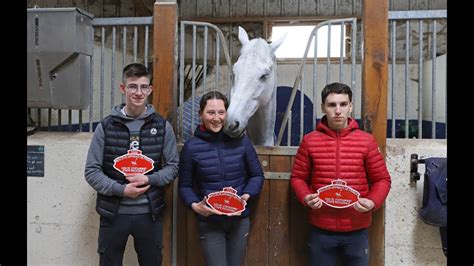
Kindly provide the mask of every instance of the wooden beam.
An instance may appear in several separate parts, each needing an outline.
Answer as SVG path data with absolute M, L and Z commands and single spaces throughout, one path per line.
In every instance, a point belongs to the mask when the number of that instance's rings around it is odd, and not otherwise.
M 362 129 L 373 134 L 380 148 L 381 152 L 385 155 L 387 119 L 387 89 L 388 47 L 388 0 L 374 1 L 368 0 L 364 0 L 362 18 L 364 37 L 364 59 L 362 67 Z M 385 228 L 384 224 L 385 216 L 385 208 L 383 205 L 379 210 L 373 213 L 373 217 L 372 224 L 369 230 L 369 239 L 370 253 L 369 265 L 384 265 L 385 261 L 385 248 L 384 244 Z
M 177 77 L 176 68 L 175 53 L 177 29 L 177 4 L 168 2 L 155 2 L 154 8 L 153 25 L 154 34 L 153 49 L 154 54 L 153 63 L 153 98 L 152 103 L 157 111 L 171 122 L 176 131 L 176 126 L 175 115 L 177 106 L 175 93 L 176 91 Z
M 170 121 L 176 133 L 176 109 L 177 107 L 175 94 L 176 90 L 177 78 L 175 56 L 176 37 L 177 31 L 177 4 L 170 2 L 155 2 L 154 6 L 153 23 L 153 34 L 154 38 L 153 43 L 153 92 L 152 103 L 158 113 Z M 162 252 L 163 258 L 162 265 L 172 265 L 173 229 L 173 183 L 165 187 L 165 195 L 167 206 L 163 214 L 163 248 Z
M 232 17 L 211 17 L 201 16 L 195 17 L 183 18 L 183 20 L 190 20 L 195 21 L 206 22 L 216 24 L 240 23 L 249 22 L 303 22 L 307 21 L 311 22 L 318 21 L 323 22 L 327 20 L 333 19 L 350 18 L 354 17 L 361 20 L 361 17 L 356 15 L 357 16 L 327 16 L 321 15 L 323 16 L 278 16 L 266 17 L 262 16 Z
M 388 0 L 376 1 L 364 0 L 363 24 L 364 38 L 364 52 L 362 68 L 362 126 L 365 131 L 373 134 L 383 154 L 385 153 L 387 118 L 387 98 L 388 56 Z

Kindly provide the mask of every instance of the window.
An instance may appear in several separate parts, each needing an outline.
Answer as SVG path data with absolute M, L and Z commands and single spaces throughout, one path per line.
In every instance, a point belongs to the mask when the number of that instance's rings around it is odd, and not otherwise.
M 298 59 L 303 57 L 310 35 L 315 26 L 313 25 L 273 25 L 271 28 L 271 35 L 272 40 L 277 40 L 286 33 L 288 33 L 284 41 L 275 53 L 277 58 L 282 59 Z M 348 46 L 346 41 L 347 39 L 346 25 L 343 26 L 339 24 L 337 25 L 331 25 L 330 48 L 330 57 L 336 58 L 340 58 L 341 54 L 341 30 L 343 30 L 343 34 L 342 38 L 343 42 L 342 53 L 342 57 L 345 58 Z M 327 58 L 328 50 L 328 25 L 325 25 L 317 30 L 317 40 L 318 44 L 317 49 L 317 54 L 318 58 Z M 307 58 L 314 58 L 314 40 L 313 40 L 309 49 Z

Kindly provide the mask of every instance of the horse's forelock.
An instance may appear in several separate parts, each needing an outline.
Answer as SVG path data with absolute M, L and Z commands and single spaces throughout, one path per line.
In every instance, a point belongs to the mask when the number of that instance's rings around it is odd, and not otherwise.
M 252 39 L 249 43 L 243 46 L 241 50 L 241 58 L 244 59 L 250 58 L 254 58 L 258 61 L 267 64 L 272 64 L 273 62 L 273 54 L 269 44 L 264 40 L 261 38 L 255 38 L 257 39 Z

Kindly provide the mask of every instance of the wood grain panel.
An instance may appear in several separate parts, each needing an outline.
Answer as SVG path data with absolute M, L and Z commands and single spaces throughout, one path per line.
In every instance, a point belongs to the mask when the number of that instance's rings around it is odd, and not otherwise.
M 391 4 L 392 10 L 400 10 L 398 11 L 409 10 L 410 8 L 410 4 L 411 0 L 391 0 Z
M 264 15 L 265 17 L 272 16 L 279 16 L 283 15 L 281 13 L 282 8 L 280 0 L 268 0 L 266 1 L 265 2 L 265 11 Z
M 319 14 L 317 15 L 328 16 L 334 16 L 335 12 L 335 1 L 337 0 L 326 1 L 318 0 L 319 2 Z
M 376 211 L 372 213 L 372 223 L 369 229 L 369 266 L 381 266 L 385 265 L 385 245 L 384 247 L 385 225 L 384 223 L 385 219 L 385 203 L 381 208 Z
M 268 263 L 269 237 L 268 225 L 269 219 L 269 208 L 270 182 L 269 180 L 265 180 L 259 196 L 252 209 L 253 209 L 250 217 L 251 223 L 246 253 L 246 262 L 248 266 L 265 265 L 272 265 Z
M 95 15 L 93 16 L 96 17 L 103 17 L 103 12 L 102 14 L 103 7 L 102 9 L 103 3 L 103 1 L 101 0 L 87 0 L 87 11 Z
M 363 3 L 361 2 L 364 0 L 354 0 L 355 2 L 355 4 L 353 16 L 361 16 L 362 14 L 362 7 Z
M 158 113 L 171 121 L 174 129 L 176 130 L 176 119 L 170 119 L 176 117 L 176 111 L 177 107 L 176 98 L 177 77 L 176 64 L 174 54 L 177 27 L 177 7 L 176 3 L 159 3 L 157 2 L 154 7 L 153 26 L 154 37 L 153 50 L 154 55 L 153 60 L 153 98 L 152 102 Z
M 388 36 L 388 1 L 373 1 L 365 0 L 363 7 L 364 49 L 364 60 L 362 66 L 362 120 L 363 130 L 373 134 L 383 155 L 385 153 L 387 119 L 387 102 Z M 383 205 L 378 211 L 373 214 L 372 224 L 369 231 L 369 244 L 370 248 L 369 265 L 384 265 L 385 260 L 384 237 L 385 228 L 384 221 L 384 214 L 385 208 Z
M 163 213 L 163 237 L 162 239 L 163 243 L 163 247 L 162 251 L 163 261 L 162 260 L 163 265 L 170 265 L 172 260 L 172 238 L 173 226 L 172 222 L 173 208 L 173 183 L 166 186 L 165 191 L 165 195 L 166 207 Z
M 430 10 L 431 8 L 431 0 L 412 0 L 410 10 Z
M 301 16 L 313 16 L 318 14 L 317 3 L 317 1 L 313 0 L 300 0 L 300 7 L 299 5 L 300 10 L 300 12 L 299 10 Z
M 337 6 L 336 15 L 341 16 L 350 16 L 352 15 L 353 7 L 353 1 L 341 0 L 334 0 L 337 2 Z
M 230 12 L 229 16 L 232 17 L 243 17 L 247 16 L 247 1 L 237 0 L 230 0 L 230 7 L 229 5 Z
M 177 266 L 186 266 L 187 260 L 186 261 L 187 255 L 187 247 L 188 249 L 187 240 L 188 236 L 187 227 L 187 208 L 181 199 L 178 198 L 177 215 L 177 251 Z
M 288 219 L 289 211 L 289 184 L 288 180 L 271 180 L 270 185 L 269 232 L 270 236 L 269 241 L 270 245 L 269 256 L 269 265 L 289 265 L 289 223 Z M 288 172 L 290 169 L 290 156 L 278 155 L 272 155 L 270 159 L 270 171 L 277 172 Z
M 262 17 L 264 16 L 264 12 L 265 0 L 247 0 L 247 15 L 250 17 Z
M 229 0 L 221 0 L 217 1 L 214 1 L 215 8 L 214 12 L 214 17 L 222 17 L 226 18 L 230 16 L 230 9 Z
M 103 5 L 103 13 L 104 17 L 112 17 L 117 16 L 117 15 L 119 12 L 120 3 L 114 1 L 108 0 L 104 0 Z
M 177 4 L 154 4 L 153 27 L 154 36 L 160 36 L 160 38 L 154 38 L 153 45 L 154 58 L 153 83 L 153 104 L 158 113 L 167 118 L 175 117 L 176 103 L 174 94 L 176 81 L 176 75 L 174 57 L 175 38 L 177 18 Z M 169 205 L 164 214 L 163 221 L 163 264 L 171 264 L 172 257 L 172 220 L 173 210 L 172 206 L 173 198 L 173 184 L 166 187 L 166 199 Z
M 299 0 L 285 0 L 287 1 L 283 1 L 281 5 L 282 5 L 282 10 L 281 15 L 284 16 L 298 16 L 299 14 Z
M 199 2 L 196 7 L 196 17 L 214 17 L 214 5 L 213 0 L 199 0 Z
M 197 15 L 197 7 L 198 1 L 194 0 L 181 0 L 179 4 L 180 16 L 180 20 L 193 20 Z M 200 0 L 199 3 L 201 2 Z
M 295 194 L 290 185 L 290 193 L 289 216 L 289 228 L 290 258 L 290 265 L 308 265 L 308 257 L 307 238 L 309 230 L 308 217 L 308 209 L 301 204 L 297 199 Z
M 201 246 L 199 240 L 199 235 L 197 225 L 197 219 L 195 213 L 190 209 L 188 209 L 187 214 L 187 266 L 205 266 L 205 260 Z

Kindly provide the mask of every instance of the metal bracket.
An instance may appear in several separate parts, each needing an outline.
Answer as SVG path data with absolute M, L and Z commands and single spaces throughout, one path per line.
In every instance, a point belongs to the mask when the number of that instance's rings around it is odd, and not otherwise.
M 291 175 L 291 173 L 283 172 L 271 172 L 267 171 L 269 172 L 264 172 L 265 179 L 270 179 L 285 180 L 289 180 Z
M 410 184 L 416 184 L 417 181 L 420 180 L 420 173 L 418 173 L 418 164 L 421 163 L 425 164 L 425 160 L 423 159 L 418 159 L 418 154 L 411 154 L 410 157 Z

